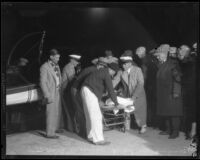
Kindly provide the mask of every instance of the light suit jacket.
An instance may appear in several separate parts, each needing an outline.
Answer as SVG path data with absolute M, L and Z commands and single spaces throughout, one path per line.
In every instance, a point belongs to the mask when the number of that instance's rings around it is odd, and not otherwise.
M 129 74 L 129 77 L 127 72 L 121 72 L 116 76 L 115 77 L 113 81 L 113 85 L 115 86 L 119 83 L 122 78 L 124 81 L 128 86 L 130 95 L 132 96 L 130 97 L 136 96 L 134 97 L 139 97 L 143 96 L 144 92 L 144 79 L 142 71 L 139 67 L 135 66 L 132 66 Z
M 136 97 L 134 104 L 136 110 L 134 112 L 135 117 L 138 122 L 139 125 L 146 125 L 147 103 L 146 105 L 146 96 L 144 88 L 144 79 L 142 71 L 139 67 L 135 66 L 132 66 L 130 70 L 130 72 L 128 76 L 128 72 L 121 72 L 121 74 L 118 74 L 114 79 L 113 84 L 116 85 L 118 84 L 120 80 L 124 83 L 127 84 L 129 95 L 128 93 L 128 98 L 131 98 Z
M 43 94 L 45 98 L 49 97 L 50 98 L 53 100 L 54 100 L 56 91 L 56 76 L 57 76 L 54 70 L 52 69 L 54 69 L 49 62 L 45 62 L 40 68 L 40 86 L 42 90 Z M 59 84 L 61 84 L 61 73 L 59 68 Z

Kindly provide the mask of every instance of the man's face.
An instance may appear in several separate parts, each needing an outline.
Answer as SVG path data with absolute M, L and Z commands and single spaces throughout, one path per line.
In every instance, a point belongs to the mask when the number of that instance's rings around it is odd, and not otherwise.
M 178 56 L 179 60 L 183 60 L 185 58 L 189 56 L 189 50 L 184 49 L 186 48 L 180 47 L 178 50 Z
M 110 68 L 108 68 L 109 73 L 111 77 L 115 75 L 116 72 L 112 69 Z
M 131 62 L 126 62 L 128 63 L 123 63 L 122 66 L 125 72 L 126 71 L 131 67 Z
M 167 59 L 167 54 L 163 53 L 160 53 L 158 56 L 158 60 L 161 62 L 165 62 Z
M 71 59 L 72 62 L 75 67 L 80 64 L 77 60 L 73 59 Z
M 57 54 L 55 55 L 51 55 L 50 57 L 51 61 L 55 63 L 56 64 L 58 64 L 60 57 L 61 56 Z
M 136 51 L 136 55 L 140 58 L 144 57 L 146 54 L 146 49 L 144 48 L 138 48 Z

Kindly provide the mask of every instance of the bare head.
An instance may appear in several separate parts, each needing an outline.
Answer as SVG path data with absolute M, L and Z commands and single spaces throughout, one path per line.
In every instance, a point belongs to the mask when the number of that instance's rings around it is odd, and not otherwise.
M 141 58 L 145 57 L 146 53 L 146 48 L 142 46 L 140 48 L 139 46 L 136 50 L 136 55 L 140 58 Z
M 49 52 L 49 57 L 52 62 L 56 64 L 58 64 L 58 63 L 60 59 L 60 55 L 58 51 L 59 50 L 53 49 L 52 48 Z

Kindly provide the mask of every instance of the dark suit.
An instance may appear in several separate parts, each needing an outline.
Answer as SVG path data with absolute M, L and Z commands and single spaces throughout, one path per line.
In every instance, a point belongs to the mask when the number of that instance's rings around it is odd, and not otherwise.
M 86 68 L 85 68 L 78 76 L 74 82 L 72 86 L 72 97 L 73 103 L 76 109 L 75 116 L 75 124 L 76 132 L 82 137 L 86 138 L 86 126 L 85 117 L 84 113 L 83 106 L 80 93 L 81 86 L 85 79 L 92 73 L 97 70 L 96 66 L 91 66 Z

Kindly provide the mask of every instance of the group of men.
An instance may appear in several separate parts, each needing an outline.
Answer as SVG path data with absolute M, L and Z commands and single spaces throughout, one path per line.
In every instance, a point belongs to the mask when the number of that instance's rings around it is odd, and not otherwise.
M 57 133 L 62 132 L 64 128 L 69 131 L 78 133 L 92 143 L 98 145 L 106 145 L 110 143 L 104 139 L 103 132 L 103 127 L 102 114 L 100 106 L 102 98 L 105 94 L 111 98 L 116 108 L 120 105 L 116 96 L 120 96 L 133 99 L 135 110 L 133 115 L 140 134 L 145 133 L 147 125 L 157 127 L 158 120 L 155 115 L 157 115 L 165 119 L 166 131 L 163 131 L 159 134 L 166 135 L 173 139 L 178 137 L 180 128 L 180 118 L 183 114 L 183 104 L 188 103 L 183 101 L 182 93 L 183 73 L 180 69 L 180 64 L 177 60 L 175 54 L 180 60 L 183 53 L 184 58 L 192 54 L 188 46 L 184 45 L 177 49 L 166 44 L 162 44 L 158 48 L 153 50 L 147 55 L 145 47 L 138 47 L 133 55 L 133 50 L 125 50 L 119 59 L 114 57 L 111 50 L 105 50 L 105 57 L 97 58 L 91 61 L 91 66 L 80 70 L 80 55 L 69 55 L 70 61 L 63 69 L 61 73 L 58 63 L 60 58 L 58 50 L 52 48 L 49 52 L 49 60 L 43 64 L 40 69 L 40 85 L 44 96 L 43 101 L 46 105 L 46 138 L 58 138 Z M 190 136 L 194 136 L 194 129 L 195 125 L 191 125 L 193 126 Z M 186 102 L 188 99 L 188 93 L 185 88 L 185 92 Z M 186 88 L 191 90 L 191 87 Z

